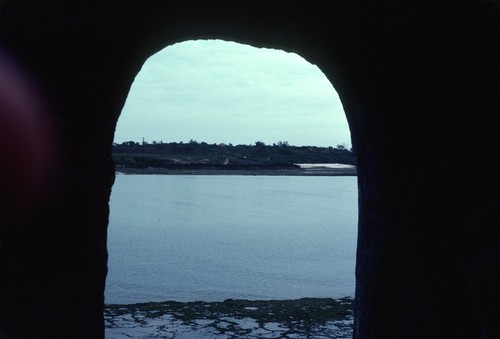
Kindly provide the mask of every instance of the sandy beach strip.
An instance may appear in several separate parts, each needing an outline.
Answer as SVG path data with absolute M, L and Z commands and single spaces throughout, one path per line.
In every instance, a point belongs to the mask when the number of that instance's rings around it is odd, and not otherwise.
M 297 164 L 301 167 L 296 168 L 278 169 L 214 169 L 206 168 L 188 169 L 150 168 L 140 168 L 116 167 L 117 174 L 140 174 L 163 175 L 242 175 L 255 176 L 259 175 L 272 176 L 356 176 L 357 172 L 356 167 L 350 165 L 334 164 Z

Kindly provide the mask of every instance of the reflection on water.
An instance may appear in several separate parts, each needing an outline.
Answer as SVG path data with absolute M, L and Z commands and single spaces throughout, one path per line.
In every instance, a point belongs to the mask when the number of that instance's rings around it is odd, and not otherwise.
M 354 275 L 357 226 L 357 177 L 243 176 L 153 175 L 118 175 L 114 186 L 110 203 L 111 211 L 108 234 L 109 268 L 106 291 L 106 303 L 128 303 L 169 300 L 188 301 L 200 300 L 213 301 L 228 299 L 285 299 L 307 297 L 341 297 L 354 295 Z

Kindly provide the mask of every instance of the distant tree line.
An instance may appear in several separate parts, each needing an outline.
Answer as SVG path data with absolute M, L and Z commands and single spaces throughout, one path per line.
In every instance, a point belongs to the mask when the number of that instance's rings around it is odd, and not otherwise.
M 292 146 L 286 141 L 280 141 L 271 145 L 267 145 L 261 141 L 256 141 L 254 145 L 210 144 L 193 140 L 186 143 L 182 142 L 175 142 L 165 143 L 161 141 L 154 141 L 150 143 L 144 140 L 142 143 L 127 141 L 120 144 L 114 143 L 112 149 L 112 153 L 115 164 L 119 166 L 139 168 L 152 167 L 170 167 L 184 164 L 215 165 L 247 166 L 254 165 L 288 165 L 300 163 L 336 163 L 356 165 L 356 159 L 352 149 L 347 149 L 343 144 L 335 147 L 301 146 Z

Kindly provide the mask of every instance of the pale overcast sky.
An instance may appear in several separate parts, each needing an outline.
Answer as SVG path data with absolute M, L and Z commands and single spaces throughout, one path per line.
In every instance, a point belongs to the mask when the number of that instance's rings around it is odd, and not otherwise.
M 296 54 L 272 49 L 262 49 L 236 43 L 218 40 L 199 40 L 179 43 L 168 47 L 149 58 L 135 79 L 118 123 L 114 142 L 141 141 L 143 137 L 148 141 L 176 142 L 193 140 L 210 143 L 254 144 L 257 140 L 269 144 L 286 141 L 291 145 L 335 146 L 339 144 L 351 145 L 350 134 L 342 105 L 334 88 L 319 69 Z

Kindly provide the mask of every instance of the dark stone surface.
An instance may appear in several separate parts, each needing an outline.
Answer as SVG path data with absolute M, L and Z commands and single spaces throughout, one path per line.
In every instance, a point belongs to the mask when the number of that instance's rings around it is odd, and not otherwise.
M 131 84 L 145 59 L 168 44 L 193 38 L 218 38 L 296 52 L 319 66 L 338 91 L 346 111 L 357 156 L 360 203 L 355 324 L 355 338 L 494 338 L 499 336 L 500 284 L 499 176 L 494 165 L 498 146 L 496 120 L 499 110 L 500 84 L 500 9 L 497 1 L 435 1 L 409 5 L 379 2 L 366 4 L 350 1 L 231 1 L 225 0 L 77 2 L 9 0 L 0 9 L 0 57 L 14 59 L 25 78 L 38 90 L 50 126 L 53 157 L 50 178 L 41 198 L 17 210 L 4 203 L 0 209 L 0 329 L 13 337 L 74 337 L 99 338 L 104 335 L 103 294 L 106 271 L 106 229 L 108 218 L 108 200 L 115 173 L 110 155 L 115 125 Z M 13 163 L 0 178 L 7 195 L 29 174 L 16 171 L 23 162 Z M 0 98 L 6 97 L 5 87 L 0 86 Z M 4 160 L 10 153 L 3 148 L 0 153 Z M 1 82 L 9 82 L 2 73 Z

